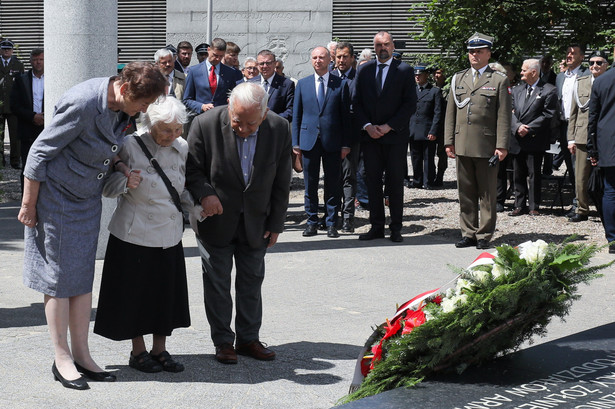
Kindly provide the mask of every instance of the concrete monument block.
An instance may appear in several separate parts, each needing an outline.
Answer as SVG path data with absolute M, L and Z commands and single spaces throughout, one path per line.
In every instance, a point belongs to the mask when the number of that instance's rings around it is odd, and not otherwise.
M 220 37 L 238 44 L 242 49 L 239 58 L 241 63 L 248 56 L 255 56 L 261 49 L 269 49 L 285 61 L 285 74 L 299 78 L 311 74 L 312 69 L 308 59 L 311 49 L 319 45 L 324 45 L 331 40 L 332 0 L 315 1 L 301 0 L 285 3 L 270 1 L 262 1 L 240 0 L 232 2 L 214 0 L 212 15 L 213 22 L 212 33 L 213 38 Z M 201 42 L 205 42 L 208 16 L 206 3 L 197 3 L 182 0 L 168 4 L 167 35 L 169 42 L 175 44 L 182 40 L 188 40 L 195 45 Z

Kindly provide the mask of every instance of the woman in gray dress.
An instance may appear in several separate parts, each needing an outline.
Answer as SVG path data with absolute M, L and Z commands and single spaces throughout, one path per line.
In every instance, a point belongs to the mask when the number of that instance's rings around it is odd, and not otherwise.
M 52 121 L 32 145 L 24 172 L 24 193 L 18 219 L 25 225 L 24 284 L 44 294 L 45 313 L 55 353 L 52 371 L 54 378 L 67 388 L 88 389 L 89 385 L 80 373 L 95 381 L 115 381 L 115 376 L 102 370 L 91 357 L 88 345 L 88 336 L 92 297 L 91 293 L 95 266 L 95 255 L 100 224 L 102 187 L 105 177 L 111 166 L 122 170 L 122 164 L 114 161 L 130 126 L 130 117 L 145 111 L 165 90 L 168 81 L 157 68 L 150 63 L 138 62 L 127 65 L 119 76 L 91 79 L 75 86 L 65 93 L 57 103 Z M 67 338 L 69 328 L 71 335 L 70 348 Z

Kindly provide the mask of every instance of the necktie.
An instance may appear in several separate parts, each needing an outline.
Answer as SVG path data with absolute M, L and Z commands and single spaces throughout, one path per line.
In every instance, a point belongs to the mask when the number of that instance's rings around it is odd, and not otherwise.
M 341 76 L 340 74 L 341 79 L 345 79 L 346 78 L 346 74 L 341 72 L 340 71 Z
M 527 88 L 526 97 L 526 101 L 529 100 L 529 99 L 531 95 L 533 90 L 532 86 L 528 85 Z
M 320 110 L 321 109 L 322 109 L 324 102 L 325 92 L 324 85 L 324 81 L 322 77 L 320 77 L 318 78 L 319 84 L 319 89 L 317 98 Z
M 479 71 L 475 71 L 474 73 L 473 80 L 473 84 L 477 84 L 476 83 L 478 80 L 480 75 Z
M 173 78 L 170 74 L 168 77 L 169 86 L 169 90 L 168 95 L 175 96 L 173 88 Z
M 382 86 L 383 70 L 385 66 L 386 68 L 386 64 L 383 63 L 378 65 L 378 71 L 376 79 L 378 92 L 379 94 L 382 90 Z
M 215 66 L 212 65 L 209 77 L 209 83 L 212 96 L 213 97 L 216 91 L 217 87 L 217 80 L 215 70 Z
M 268 80 L 265 79 L 263 83 L 264 88 L 267 93 L 268 93 L 269 89 L 269 85 Z

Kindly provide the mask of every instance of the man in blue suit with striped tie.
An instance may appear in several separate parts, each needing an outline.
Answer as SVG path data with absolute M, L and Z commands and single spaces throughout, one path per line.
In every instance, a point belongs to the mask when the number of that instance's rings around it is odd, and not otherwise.
M 321 159 L 324 172 L 324 199 L 326 215 L 327 236 L 331 238 L 339 237 L 336 225 L 340 202 L 340 192 L 339 185 L 342 159 L 350 152 L 351 140 L 350 99 L 348 86 L 345 80 L 329 73 L 328 69 L 330 58 L 328 50 L 324 47 L 315 47 L 311 54 L 311 60 L 315 73 L 300 80 L 295 90 L 292 126 L 293 149 L 295 153 L 303 155 L 303 161 L 305 192 L 305 209 L 308 219 L 303 236 L 307 237 L 316 235 L 318 222 L 318 187 Z

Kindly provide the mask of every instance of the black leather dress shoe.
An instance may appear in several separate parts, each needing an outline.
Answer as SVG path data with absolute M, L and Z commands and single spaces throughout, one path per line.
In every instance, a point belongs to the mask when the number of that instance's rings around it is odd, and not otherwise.
M 400 232 L 398 231 L 392 231 L 390 235 L 390 240 L 393 242 L 398 243 L 403 242 L 403 238 Z
M 379 238 L 384 238 L 384 230 L 377 229 L 371 228 L 367 233 L 361 234 L 359 236 L 359 240 L 371 240 Z
M 315 236 L 317 233 L 317 226 L 312 224 L 308 224 L 306 228 L 303 232 L 302 234 L 304 237 L 308 237 Z
M 78 371 L 90 380 L 98 382 L 112 382 L 116 381 L 116 376 L 108 372 L 102 371 L 104 372 L 97 372 L 91 371 L 85 368 L 76 362 L 75 361 L 75 366 Z
M 86 390 L 90 388 L 86 380 L 82 376 L 74 380 L 68 380 L 63 377 L 59 372 L 56 366 L 55 361 L 52 366 L 52 371 L 55 380 L 61 382 L 62 385 L 67 388 L 79 390 Z
M 329 226 L 327 229 L 327 237 L 331 238 L 335 238 L 339 237 L 339 234 L 335 226 Z
M 573 217 L 576 213 L 577 207 L 573 205 L 567 212 L 565 215 L 565 216 L 569 218 Z
M 528 212 L 528 209 L 524 207 L 516 207 L 512 212 L 508 213 L 509 216 L 514 217 L 529 213 Z
M 490 246 L 489 241 L 484 239 L 479 239 L 476 244 L 476 248 L 479 249 L 488 249 Z
M 471 238 L 467 237 L 464 237 L 454 245 L 458 248 L 472 247 L 477 245 L 477 243 L 476 239 Z
M 496 212 L 500 213 L 503 212 L 504 212 L 505 209 L 503 204 L 499 203 L 497 203 L 496 206 Z
M 586 221 L 588 220 L 588 216 L 577 213 L 576 212 L 573 216 L 568 218 L 568 221 L 571 222 L 577 222 Z
M 354 224 L 352 220 L 350 219 L 344 219 L 343 222 L 342 228 L 342 232 L 347 233 L 354 233 Z

